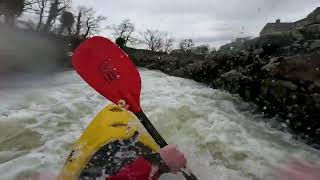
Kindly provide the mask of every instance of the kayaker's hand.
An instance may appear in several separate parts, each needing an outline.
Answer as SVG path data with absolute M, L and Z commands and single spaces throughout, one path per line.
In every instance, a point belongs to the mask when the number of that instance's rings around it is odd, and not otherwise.
M 181 151 L 179 151 L 176 145 L 168 145 L 160 150 L 160 155 L 163 160 L 167 165 L 170 169 L 172 173 L 176 173 L 187 165 L 187 161 L 184 155 Z
M 275 174 L 276 174 L 277 180 L 319 180 L 320 178 L 320 165 L 315 165 L 304 162 L 301 162 L 295 161 L 290 163 L 285 167 L 281 168 L 278 170 L 277 170 Z
M 130 106 L 127 104 L 125 100 L 119 100 L 118 105 L 118 106 L 127 110 L 128 110 Z

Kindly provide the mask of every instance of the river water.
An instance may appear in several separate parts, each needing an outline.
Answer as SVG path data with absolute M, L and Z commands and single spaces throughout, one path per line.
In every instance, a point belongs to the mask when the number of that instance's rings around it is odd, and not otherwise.
M 320 152 L 296 140 L 286 131 L 285 124 L 276 123 L 274 119 L 265 119 L 260 115 L 253 112 L 254 107 L 242 101 L 237 97 L 221 91 L 212 89 L 193 81 L 169 76 L 159 72 L 140 69 L 143 84 L 142 95 L 142 106 L 148 116 L 155 126 L 169 143 L 175 143 L 187 154 L 189 165 L 201 180 L 209 180 L 274 179 L 273 175 L 274 169 L 292 159 L 315 161 L 320 161 Z M 0 179 L 9 180 L 14 176 L 24 171 L 37 171 L 57 173 L 63 164 L 72 144 L 91 121 L 95 114 L 109 103 L 81 80 L 75 72 L 68 72 L 58 73 L 49 77 L 39 77 L 27 76 L 17 79 L 2 80 L 0 86 Z M 166 175 L 161 179 L 184 179 L 180 176 Z

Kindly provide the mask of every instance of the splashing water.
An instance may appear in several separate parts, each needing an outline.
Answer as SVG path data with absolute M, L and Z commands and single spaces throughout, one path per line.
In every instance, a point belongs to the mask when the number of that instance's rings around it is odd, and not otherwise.
M 193 81 L 169 76 L 159 72 L 140 69 L 143 84 L 142 97 L 142 106 L 149 118 L 168 142 L 177 144 L 187 155 L 190 167 L 201 180 L 224 179 L 232 180 L 251 179 L 273 179 L 273 169 L 292 158 L 307 160 L 320 161 L 320 156 L 319 152 L 300 142 L 293 140 L 290 134 L 270 127 L 271 119 L 264 119 L 260 116 L 252 113 L 253 106 L 240 100 L 239 98 L 218 90 L 214 90 Z M 2 179 L 11 179 L 16 175 L 27 170 L 33 171 L 58 172 L 70 151 L 71 146 L 96 114 L 106 105 L 110 103 L 88 86 L 73 72 L 64 72 L 53 76 L 35 80 L 22 80 L 18 81 L 21 86 L 12 86 L 9 82 L 1 84 L 0 97 L 0 173 Z M 165 175 L 161 179 L 184 179 L 180 175 Z

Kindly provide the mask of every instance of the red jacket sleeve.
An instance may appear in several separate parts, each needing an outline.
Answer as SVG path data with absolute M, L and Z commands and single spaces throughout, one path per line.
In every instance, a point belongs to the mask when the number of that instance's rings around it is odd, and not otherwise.
M 120 170 L 115 176 L 107 178 L 106 180 L 150 180 L 150 175 L 152 168 L 152 166 L 150 162 L 146 160 L 142 157 L 140 157 L 132 163 L 125 167 Z M 153 177 L 152 180 L 154 180 L 158 179 L 158 177 Z

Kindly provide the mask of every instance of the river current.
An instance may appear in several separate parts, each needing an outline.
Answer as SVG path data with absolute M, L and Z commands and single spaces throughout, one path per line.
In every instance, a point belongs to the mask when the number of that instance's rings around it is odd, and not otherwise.
M 169 143 L 177 144 L 188 158 L 189 165 L 201 180 L 237 180 L 252 179 L 273 180 L 273 170 L 292 159 L 315 161 L 320 161 L 320 152 L 294 139 L 292 135 L 286 132 L 286 124 L 278 122 L 274 119 L 266 119 L 260 114 L 254 111 L 255 107 L 243 101 L 238 97 L 222 91 L 213 89 L 193 81 L 169 76 L 160 72 L 140 69 L 143 84 L 141 102 L 143 108 L 154 125 Z M 26 171 L 37 171 L 58 173 L 70 151 L 71 146 L 97 113 L 110 102 L 105 99 L 84 83 L 74 71 L 68 71 L 45 77 L 35 77 L 31 75 L 20 78 L 11 78 L 0 82 L 0 179 L 9 180 L 20 173 Z M 178 175 L 165 175 L 161 179 L 184 179 Z

